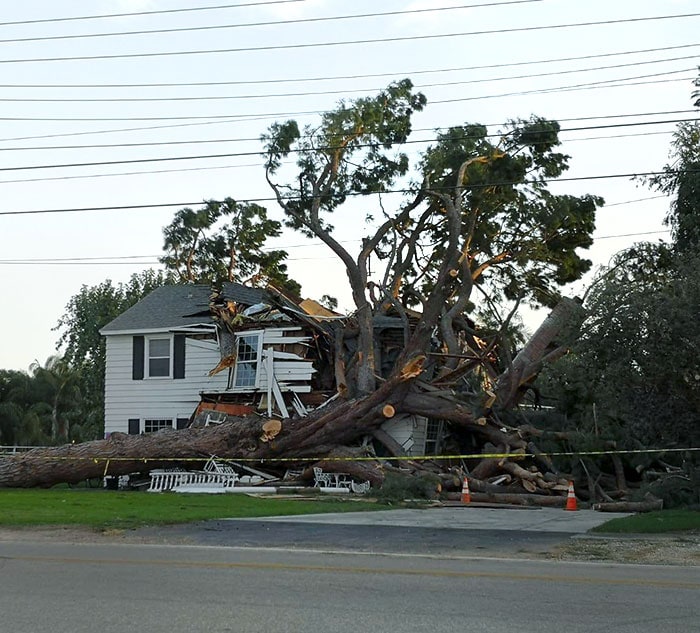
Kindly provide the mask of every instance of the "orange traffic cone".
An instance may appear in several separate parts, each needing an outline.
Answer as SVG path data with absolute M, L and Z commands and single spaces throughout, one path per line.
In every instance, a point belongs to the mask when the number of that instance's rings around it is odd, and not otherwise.
M 573 481 L 570 481 L 569 484 L 567 499 L 565 510 L 570 511 L 577 511 L 577 501 L 574 490 L 574 485 Z
M 467 477 L 464 477 L 463 481 L 463 485 L 461 495 L 461 502 L 468 505 L 471 501 L 469 486 Z

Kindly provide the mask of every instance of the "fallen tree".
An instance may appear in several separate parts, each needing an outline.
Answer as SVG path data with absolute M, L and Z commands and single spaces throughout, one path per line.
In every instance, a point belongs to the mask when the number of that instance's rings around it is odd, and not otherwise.
M 0 460 L 0 487 L 24 487 L 51 486 L 59 482 L 76 483 L 90 478 L 123 475 L 160 468 L 194 467 L 213 457 L 264 466 L 273 472 L 319 464 L 324 470 L 348 472 L 359 480 L 369 480 L 376 486 L 381 484 L 387 469 L 398 468 L 375 456 L 372 450 L 358 446 L 360 440 L 372 434 L 383 443 L 389 443 L 380 430 L 388 415 L 407 414 L 439 417 L 451 423 L 457 432 L 476 439 L 492 453 L 497 452 L 510 457 L 485 457 L 472 469 L 470 478 L 475 491 L 486 494 L 523 495 L 523 502 L 532 503 L 532 492 L 544 495 L 560 494 L 566 491 L 566 479 L 547 480 L 547 473 L 536 469 L 527 470 L 511 460 L 523 461 L 525 451 L 530 451 L 532 460 L 539 459 L 530 438 L 537 429 L 526 427 L 505 429 L 493 419 L 475 419 L 467 400 L 460 401 L 456 393 L 433 389 L 419 380 L 426 358 L 417 355 L 367 396 L 348 400 L 339 398 L 303 417 L 283 419 L 272 427 L 268 418 L 256 414 L 240 417 L 230 416 L 224 424 L 176 431 L 169 429 L 143 435 L 111 434 L 109 439 L 32 451 Z M 403 460 L 397 466 L 416 474 L 443 472 L 455 467 L 450 459 L 437 466 L 416 460 Z M 458 489 L 466 472 L 460 464 L 456 472 L 442 478 L 444 489 Z M 547 339 L 555 334 L 547 320 L 532 339 Z M 509 473 L 508 486 L 491 485 L 486 480 L 502 473 Z M 527 355 L 530 363 L 540 363 L 539 354 L 533 354 L 529 345 Z M 543 351 L 548 346 L 541 340 L 537 343 Z M 512 390 L 514 383 L 510 380 L 504 383 Z M 541 499 L 543 505 L 552 503 Z
M 344 103 L 302 133 L 295 121 L 274 124 L 263 137 L 266 151 L 266 178 L 290 228 L 322 241 L 344 265 L 355 310 L 347 317 L 336 316 L 317 330 L 325 353 L 323 382 L 335 387 L 334 401 L 302 415 L 283 418 L 272 434 L 261 416 L 234 417 L 219 426 L 134 436 L 113 434 L 108 440 L 35 451 L 0 461 L 0 486 L 35 486 L 172 465 L 211 456 L 262 463 L 278 471 L 315 462 L 380 483 L 388 469 L 436 475 L 445 489 L 457 489 L 463 476 L 470 476 L 479 494 L 520 494 L 537 498 L 561 497 L 566 479 L 536 446 L 537 430 L 529 424 L 510 426 L 502 422 L 503 413 L 520 405 L 543 364 L 559 358 L 567 349 L 557 341 L 562 330 L 577 321 L 578 301 L 561 298 L 557 287 L 579 278 L 591 265 L 577 251 L 591 246 L 595 211 L 602 201 L 593 196 L 554 195 L 546 184 L 567 170 L 567 157 L 557 152 L 559 124 L 540 118 L 510 122 L 497 143 L 482 125 L 460 125 L 438 133 L 434 143 L 422 155 L 410 180 L 408 157 L 400 151 L 410 132 L 412 114 L 423 109 L 426 99 L 406 80 L 391 85 L 377 96 Z M 449 430 L 446 437 L 458 458 L 412 459 L 381 428 L 386 421 L 402 415 L 441 421 Z M 331 218 L 351 197 L 372 208 L 363 221 L 369 232 L 357 254 L 349 253 L 332 229 Z M 525 345 L 513 320 L 522 301 L 554 310 Z M 220 331 L 219 340 L 232 339 L 245 316 L 226 301 L 210 306 Z M 290 155 L 296 157 L 296 176 L 285 182 L 276 180 L 288 172 Z M 398 188 L 404 197 L 390 210 L 386 197 Z M 229 349 L 220 367 L 232 368 L 237 360 Z M 390 335 L 381 337 L 379 324 L 390 322 Z

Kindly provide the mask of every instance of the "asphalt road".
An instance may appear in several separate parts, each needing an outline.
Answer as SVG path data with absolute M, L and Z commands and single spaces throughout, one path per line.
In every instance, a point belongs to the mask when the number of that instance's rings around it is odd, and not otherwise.
M 231 519 L 138 530 L 138 535 L 150 541 L 202 545 L 294 548 L 329 551 L 376 552 L 440 555 L 535 556 L 551 551 L 575 535 L 585 534 L 589 529 L 618 515 L 604 515 L 590 511 L 566 512 L 560 509 L 527 508 L 509 509 L 472 504 L 468 506 L 446 507 L 426 509 L 399 509 L 379 511 L 272 517 L 265 519 Z
M 566 562 L 402 555 L 334 554 L 248 548 L 145 545 L 7 542 L 0 543 L 0 630 L 15 633 L 234 632 L 240 633 L 388 631 L 403 633 L 417 631 L 473 633 L 487 631 L 535 631 L 539 632 L 697 633 L 700 620 L 700 579 L 697 568 L 574 563 Z

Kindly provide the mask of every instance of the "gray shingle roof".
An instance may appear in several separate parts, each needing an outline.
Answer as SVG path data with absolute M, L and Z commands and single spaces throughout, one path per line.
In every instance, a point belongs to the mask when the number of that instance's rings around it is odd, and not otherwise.
M 101 329 L 101 333 L 108 334 L 113 332 L 183 327 L 196 324 L 212 322 L 208 307 L 211 288 L 207 285 L 172 285 L 158 288 Z M 236 283 L 226 283 L 223 289 L 225 297 L 247 306 L 265 301 L 265 292 L 260 289 L 247 287 Z

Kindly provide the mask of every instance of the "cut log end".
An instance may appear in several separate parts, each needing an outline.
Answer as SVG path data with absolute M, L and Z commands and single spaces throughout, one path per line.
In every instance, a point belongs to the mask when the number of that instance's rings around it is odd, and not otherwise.
M 382 413 L 385 418 L 390 419 L 388 418 L 393 418 L 396 412 L 394 407 L 390 404 L 386 404 L 382 409 Z

